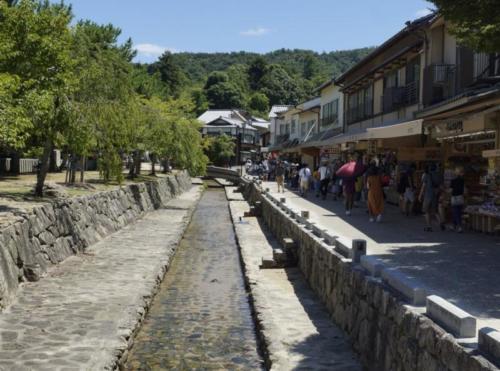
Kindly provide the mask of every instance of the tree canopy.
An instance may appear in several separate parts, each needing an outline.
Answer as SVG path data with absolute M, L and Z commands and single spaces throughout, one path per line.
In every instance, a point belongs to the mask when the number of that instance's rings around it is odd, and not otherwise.
M 498 0 L 483 0 L 479 1 L 461 0 L 429 0 L 436 6 L 438 10 L 447 20 L 451 22 L 451 30 L 461 44 L 468 46 L 475 50 L 483 52 L 492 53 L 500 52 L 500 4 Z
M 185 74 L 166 52 L 155 66 L 132 65 L 132 60 L 135 55 L 131 39 L 121 44 L 117 40 L 122 31 L 111 25 L 99 25 L 90 21 L 79 21 L 72 25 L 72 9 L 62 3 L 54 4 L 47 1 L 27 0 L 10 1 L 0 0 L 0 146 L 2 151 L 10 149 L 40 153 L 40 166 L 37 177 L 36 194 L 41 196 L 53 148 L 60 148 L 75 162 L 90 156 L 96 157 L 104 181 L 123 178 L 123 160 L 131 154 L 138 154 L 148 151 L 196 174 L 203 174 L 207 160 L 203 152 L 198 122 L 194 118 L 195 107 L 184 92 Z

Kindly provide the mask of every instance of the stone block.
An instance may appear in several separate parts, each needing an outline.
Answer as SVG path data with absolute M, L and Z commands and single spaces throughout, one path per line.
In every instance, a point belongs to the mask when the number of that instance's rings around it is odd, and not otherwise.
M 272 259 L 262 258 L 262 260 L 261 264 L 259 268 L 262 269 L 272 269 L 276 267 L 276 262 Z
M 476 325 L 476 318 L 441 297 L 434 295 L 427 297 L 426 304 L 426 314 L 432 319 L 448 331 L 460 338 L 466 338 L 475 337 L 477 332 Z
M 322 237 L 327 245 L 331 246 L 335 246 L 337 238 L 339 237 L 335 236 L 334 236 L 328 233 L 329 232 L 324 232 Z
M 405 275 L 396 269 L 392 268 L 386 268 L 382 270 L 381 274 L 383 281 L 407 298 L 412 305 L 417 306 L 422 306 L 426 304 L 427 291 L 418 281 L 412 278 Z
M 373 256 L 366 255 L 362 256 L 361 256 L 360 260 L 361 266 L 367 270 L 372 276 L 376 277 L 380 277 L 382 269 L 384 269 L 384 266 L 382 262 Z
M 361 257 L 366 255 L 367 249 L 367 244 L 366 240 L 359 239 L 355 239 L 352 241 L 351 258 L 355 263 L 359 263 Z
M 309 211 L 305 210 L 302 210 L 300 213 L 301 218 L 305 219 L 309 219 L 310 215 Z
M 280 199 L 280 203 L 285 204 L 286 202 L 286 198 L 282 197 Z
M 273 249 L 273 259 L 275 263 L 279 265 L 284 264 L 286 264 L 287 260 L 287 256 L 285 252 L 281 249 Z
M 486 327 L 480 329 L 479 334 L 479 349 L 484 355 L 498 366 L 500 366 L 500 332 L 492 328 Z
M 289 238 L 283 238 L 282 240 L 282 244 L 285 250 L 291 249 L 295 249 L 296 247 L 295 241 L 293 239 Z
M 318 225 L 313 224 L 312 227 L 312 231 L 314 235 L 320 238 L 322 238 L 324 233 L 324 230 L 317 226 Z
M 351 258 L 352 254 L 352 252 L 350 246 L 352 244 L 351 240 L 348 239 L 343 237 L 337 237 L 335 241 L 335 250 L 347 258 Z

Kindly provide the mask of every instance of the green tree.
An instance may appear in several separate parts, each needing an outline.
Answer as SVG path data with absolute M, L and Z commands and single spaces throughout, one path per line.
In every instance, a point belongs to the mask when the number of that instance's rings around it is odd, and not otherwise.
M 209 137 L 205 146 L 208 148 L 207 153 L 208 157 L 213 164 L 220 166 L 224 166 L 229 164 L 230 160 L 235 154 L 235 144 L 233 139 L 225 134 L 221 134 L 221 135 L 213 137 Z
M 245 105 L 244 97 L 242 93 L 236 86 L 229 82 L 221 82 L 223 83 L 218 83 L 212 86 L 206 90 L 206 94 L 210 109 L 219 109 L 240 108 Z
M 177 63 L 172 53 L 168 51 L 162 55 L 156 63 L 152 65 L 149 72 L 152 74 L 159 72 L 161 80 L 164 82 L 167 87 L 169 95 L 174 97 L 178 97 L 182 91 L 183 87 L 186 85 L 187 79 L 183 71 Z
M 266 117 L 269 111 L 269 99 L 265 94 L 261 93 L 255 93 L 250 97 L 249 104 L 249 109 L 255 114 Z
M 18 78 L 9 74 L 4 73 L 0 73 L 0 146 L 5 148 L 20 149 L 24 147 L 29 136 L 29 131 L 32 127 L 32 123 L 27 114 L 26 104 L 20 96 L 21 86 Z
M 260 91 L 268 97 L 270 105 L 283 104 L 297 104 L 306 96 L 296 79 L 292 77 L 286 72 L 284 68 L 278 65 L 270 65 L 266 70 L 266 72 L 260 83 Z
M 226 72 L 218 71 L 214 71 L 209 75 L 205 84 L 204 89 L 207 90 L 211 88 L 213 86 L 217 84 L 230 82 L 229 81 L 229 77 L 227 73 Z
M 209 108 L 209 104 L 205 93 L 202 88 L 194 88 L 191 92 L 191 100 L 193 101 L 194 105 L 194 113 L 197 117 L 199 116 Z
M 92 152 L 96 152 L 100 155 L 98 163 L 101 174 L 106 182 L 112 179 L 122 181 L 122 160 L 120 154 L 131 150 L 131 144 L 140 145 L 143 141 L 137 136 L 143 132 L 136 126 L 139 121 L 138 101 L 134 89 L 134 77 L 132 67 L 129 61 L 133 52 L 131 43 L 127 42 L 120 46 L 117 41 L 121 31 L 111 25 L 99 25 L 89 21 L 81 21 L 74 27 L 72 57 L 75 62 L 74 70 L 78 80 L 71 99 L 72 114 L 64 135 L 67 147 L 74 160 L 82 160 Z M 69 180 L 74 181 L 74 172 Z M 83 182 L 83 171 L 81 178 Z
M 304 60 L 303 77 L 308 80 L 313 80 L 319 73 L 319 64 L 317 58 L 310 54 L 306 55 Z
M 0 69 L 19 81 L 21 88 L 18 94 L 29 104 L 27 108 L 32 125 L 32 137 L 44 148 L 37 177 L 35 192 L 37 196 L 41 196 L 48 168 L 50 155 L 54 146 L 68 122 L 69 99 L 74 87 L 75 77 L 72 70 L 73 66 L 71 55 L 72 40 L 69 27 L 72 16 L 70 8 L 62 4 L 51 4 L 47 1 L 40 3 L 33 0 L 20 0 L 17 5 L 11 7 L 4 1 L 0 2 Z
M 267 61 L 260 55 L 251 61 L 248 71 L 248 75 L 250 87 L 255 90 L 259 88 L 261 80 L 264 76 L 266 72 L 268 65 Z
M 489 53 L 493 53 L 500 52 L 500 5 L 498 0 L 483 0 L 479 1 L 461 0 L 430 0 L 437 8 L 440 14 L 442 14 L 446 20 L 451 22 L 451 31 L 457 38 L 460 43 L 478 51 Z

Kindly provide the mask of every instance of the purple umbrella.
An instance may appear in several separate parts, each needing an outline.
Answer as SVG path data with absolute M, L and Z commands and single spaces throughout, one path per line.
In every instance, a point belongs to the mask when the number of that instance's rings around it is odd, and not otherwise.
M 352 161 L 343 165 L 336 173 L 337 176 L 344 178 L 354 178 L 360 176 L 364 173 L 365 169 L 365 168 L 364 164 L 360 161 L 356 162 L 357 161 Z

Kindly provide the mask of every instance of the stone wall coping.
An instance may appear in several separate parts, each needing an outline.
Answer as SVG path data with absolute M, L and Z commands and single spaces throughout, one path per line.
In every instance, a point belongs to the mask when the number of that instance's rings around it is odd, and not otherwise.
M 489 359 L 493 362 L 498 366 L 500 366 L 500 333 L 498 330 L 488 327 L 484 327 L 479 330 L 479 337 L 478 341 L 479 345 L 479 350 Z
M 380 260 L 373 256 L 367 255 L 363 255 L 360 260 L 361 266 L 367 270 L 372 276 L 376 277 L 380 277 L 381 275 L 381 271 L 385 268 L 387 268 L 385 266 Z
M 427 296 L 426 305 L 426 314 L 432 319 L 449 331 L 460 338 L 474 338 L 477 334 L 476 322 L 477 322 L 476 318 L 443 298 L 435 295 Z
M 384 268 L 381 272 L 381 276 L 384 282 L 394 289 L 402 294 L 409 300 L 411 305 L 418 306 L 424 306 L 426 303 L 427 291 L 420 282 L 415 279 L 404 274 L 396 268 Z

